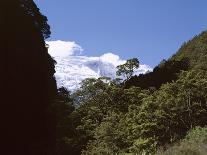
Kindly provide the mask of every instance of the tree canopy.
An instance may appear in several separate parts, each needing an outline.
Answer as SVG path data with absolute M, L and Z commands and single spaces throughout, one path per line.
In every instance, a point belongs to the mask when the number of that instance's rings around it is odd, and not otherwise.
M 39 9 L 36 5 L 33 0 L 18 0 L 20 1 L 20 5 L 24 10 L 26 15 L 27 14 L 31 19 L 32 17 L 32 20 L 35 26 L 41 33 L 44 37 L 45 39 L 49 38 L 51 33 L 50 28 L 50 27 L 47 22 L 48 21 L 46 16 L 42 15 Z
M 129 80 L 132 76 L 134 72 L 134 70 L 138 68 L 139 66 L 139 62 L 137 58 L 132 58 L 134 59 L 130 59 L 125 62 L 127 63 L 117 66 L 117 70 L 116 74 L 119 76 L 123 75 L 126 79 L 127 80 Z
M 207 144 L 199 137 L 200 133 L 206 133 L 205 127 L 207 124 L 206 114 L 207 115 L 206 97 L 207 89 L 207 73 L 203 68 L 192 67 L 192 58 L 188 57 L 182 57 L 182 59 L 172 59 L 164 60 L 150 72 L 143 75 L 133 76 L 133 68 L 130 71 L 129 62 L 118 67 L 120 74 L 118 75 L 126 74 L 130 75 L 128 79 L 122 83 L 118 80 L 102 80 L 102 78 L 96 79 L 87 79 L 82 82 L 80 90 L 76 91 L 72 96 L 74 103 L 77 105 L 75 109 L 70 115 L 70 122 L 73 126 L 73 135 L 68 135 L 70 149 L 73 150 L 73 154 L 91 155 L 101 154 L 99 155 L 124 154 L 158 154 L 174 152 L 203 152 L 204 149 L 199 148 L 200 144 L 203 146 Z M 197 145 L 192 141 L 196 139 L 198 143 Z M 193 139 L 188 141 L 189 137 Z M 186 145 L 190 144 L 191 148 Z M 197 151 L 193 151 L 194 147 Z M 189 134 L 190 131 L 194 133 Z
M 204 32 L 183 45 L 178 52 L 168 60 L 164 60 L 151 72 L 137 76 L 133 76 L 134 71 L 139 67 L 139 62 L 137 58 L 127 60 L 125 64 L 119 65 L 117 73 L 118 76 L 126 76 L 123 82 L 119 79 L 111 79 L 107 77 L 93 78 L 89 78 L 82 81 L 80 89 L 72 94 L 64 87 L 57 89 L 54 76 L 55 70 L 54 61 L 48 53 L 48 50 L 45 45 L 45 39 L 50 36 L 50 28 L 47 23 L 47 19 L 40 11 L 33 0 L 11 0 L 9 1 L 1 1 L 0 9 L 3 22 L 1 26 L 2 33 L 0 45 L 0 51 L 2 55 L 0 65 L 3 76 L 0 76 L 1 86 L 0 116 L 1 122 L 1 154 L 5 154 L 38 155 L 109 155 L 118 154 L 122 155 L 143 154 L 168 154 L 172 153 L 201 154 L 206 151 L 205 146 L 206 146 L 207 104 L 207 92 L 206 49 L 207 33 Z

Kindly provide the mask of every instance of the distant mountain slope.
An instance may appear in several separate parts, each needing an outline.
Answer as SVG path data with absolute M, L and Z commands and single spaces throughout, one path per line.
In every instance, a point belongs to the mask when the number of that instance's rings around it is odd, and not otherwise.
M 196 36 L 188 42 L 184 43 L 178 51 L 178 52 L 173 55 L 172 57 L 167 60 L 164 60 L 152 70 L 154 71 L 143 75 L 135 76 L 125 82 L 125 87 L 128 88 L 132 86 L 135 86 L 140 87 L 145 89 L 152 87 L 159 88 L 162 84 L 176 80 L 181 70 L 196 69 L 200 69 L 207 70 L 207 31 L 205 31 L 200 34 Z
M 159 88 L 162 84 L 176 80 L 181 70 L 187 70 L 189 66 L 189 64 L 188 59 L 182 58 L 184 59 L 178 60 L 167 60 L 169 61 L 164 60 L 157 66 L 152 70 L 154 71 L 145 74 L 141 74 L 138 76 L 133 76 L 132 78 L 125 82 L 125 88 L 130 88 L 128 87 L 134 86 L 139 87 L 143 89 L 154 88 Z
M 176 54 L 175 54 L 169 59 L 172 60 L 180 60 L 183 58 L 188 58 L 189 60 L 191 70 L 192 69 L 207 69 L 207 31 L 205 31 L 200 34 L 194 37 L 194 38 L 187 42 L 183 44 Z
M 104 56 L 98 57 L 77 56 L 69 56 L 67 57 L 54 57 L 57 63 L 55 67 L 56 72 L 55 75 L 58 87 L 65 87 L 69 90 L 72 91 L 77 90 L 80 86 L 80 82 L 85 79 L 88 78 L 98 78 L 103 76 L 112 78 L 112 79 L 116 77 L 116 67 L 118 64 L 107 61 L 102 57 Z M 136 72 L 136 74 L 145 73 L 148 71 L 152 71 L 150 67 L 146 65 L 140 65 L 140 67 Z M 124 63 L 126 61 L 120 61 L 120 63 Z

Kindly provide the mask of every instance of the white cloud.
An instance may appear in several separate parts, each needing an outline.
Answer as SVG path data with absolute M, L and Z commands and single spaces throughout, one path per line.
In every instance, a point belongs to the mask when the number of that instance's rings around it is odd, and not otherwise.
M 104 55 L 100 56 L 100 60 L 104 62 L 107 62 L 113 64 L 115 66 L 119 66 L 117 65 L 123 64 L 127 61 L 123 60 L 121 60 L 119 56 L 112 53 L 105 53 L 107 54 L 102 54 Z
M 144 64 L 140 64 L 138 69 L 134 71 L 136 72 L 133 74 L 137 75 L 145 73 L 149 71 L 152 71 L 152 68 L 148 65 Z
M 56 40 L 58 41 L 49 41 L 45 42 L 49 45 L 49 52 L 51 56 L 56 57 L 65 57 L 73 55 L 80 55 L 83 50 L 83 48 L 74 42 L 66 41 Z
M 125 64 L 126 60 L 122 60 L 119 56 L 112 53 L 106 53 L 99 57 L 94 57 L 82 56 L 80 55 L 83 50 L 82 47 L 74 42 L 67 41 L 50 41 L 46 43 L 49 44 L 49 52 L 55 59 L 57 61 L 55 77 L 56 77 L 58 87 L 64 86 L 65 87 L 72 91 L 76 90 L 80 86 L 79 83 L 86 78 L 97 78 L 103 76 L 114 78 L 116 77 L 116 67 L 121 64 Z M 150 66 L 143 64 L 141 64 L 139 68 L 135 71 L 136 76 L 137 75 L 141 73 L 145 73 L 150 70 L 152 70 Z

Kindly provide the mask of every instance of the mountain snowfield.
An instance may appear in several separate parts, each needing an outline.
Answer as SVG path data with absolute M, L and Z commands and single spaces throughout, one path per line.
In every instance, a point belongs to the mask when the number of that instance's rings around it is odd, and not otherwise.
M 60 87 L 65 87 L 72 92 L 80 88 L 80 85 L 81 81 L 87 78 L 97 78 L 105 76 L 105 77 L 109 77 L 113 79 L 116 78 L 116 66 L 121 65 L 119 64 L 123 64 L 127 61 L 120 59 L 120 57 L 119 56 L 112 53 L 107 53 L 99 57 L 94 57 L 82 56 L 81 54 L 83 50 L 81 46 L 78 45 L 74 42 L 68 42 L 62 41 L 58 40 L 60 41 L 50 41 L 46 43 L 49 45 L 49 52 L 51 56 L 55 59 L 57 63 L 55 67 L 56 72 L 55 75 L 57 82 L 57 86 Z M 136 70 L 135 73 L 136 74 L 144 73 L 153 70 L 147 65 L 140 65 L 139 69 Z

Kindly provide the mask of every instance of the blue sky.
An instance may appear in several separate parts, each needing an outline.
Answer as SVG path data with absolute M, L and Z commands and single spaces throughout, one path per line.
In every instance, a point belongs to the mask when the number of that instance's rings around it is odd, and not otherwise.
M 121 58 L 126 59 L 137 57 L 142 64 L 147 64 L 153 67 L 159 63 L 162 59 L 166 59 L 168 58 L 179 49 L 183 42 L 188 40 L 197 34 L 207 29 L 207 0 L 35 0 L 44 15 L 48 17 L 52 32 L 51 38 L 48 40 L 53 40 L 74 41 L 84 48 L 84 55 L 91 56 L 99 56 L 107 52 L 111 52 L 120 56 Z

